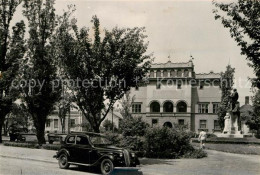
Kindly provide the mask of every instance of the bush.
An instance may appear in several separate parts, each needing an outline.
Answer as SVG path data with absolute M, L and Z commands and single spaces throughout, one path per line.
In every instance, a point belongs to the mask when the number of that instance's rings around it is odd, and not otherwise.
M 121 144 L 122 136 L 117 133 L 107 132 L 105 134 L 108 140 L 112 142 L 113 145 L 120 146 Z
M 38 148 L 36 146 L 38 145 L 34 143 L 26 143 L 12 142 L 4 142 L 4 146 L 10 146 L 17 147 L 32 148 Z
M 105 120 L 103 124 L 103 126 L 106 132 L 107 131 L 112 131 L 114 129 L 115 132 L 118 132 L 118 129 L 114 123 L 112 124 L 113 123 L 109 120 Z
M 148 129 L 146 134 L 145 137 L 145 145 L 144 143 L 146 153 L 146 157 L 155 158 L 180 158 L 184 156 L 188 157 L 188 155 L 193 155 L 193 158 L 197 156 L 194 156 L 201 152 L 196 153 L 196 150 L 191 146 L 190 141 L 191 135 L 188 133 L 183 131 L 179 131 L 165 127 L 159 128 L 161 127 L 155 127 L 157 128 L 152 128 Z M 197 157 L 200 157 L 199 154 Z
M 197 158 L 195 159 L 200 158 L 207 157 L 207 153 L 201 149 L 195 149 L 191 151 L 189 151 L 182 156 L 184 158 Z
M 142 117 L 128 117 L 123 119 L 120 124 L 120 129 L 124 137 L 129 136 L 144 136 L 146 132 L 146 130 L 149 126 L 149 124 L 148 124 L 142 120 Z

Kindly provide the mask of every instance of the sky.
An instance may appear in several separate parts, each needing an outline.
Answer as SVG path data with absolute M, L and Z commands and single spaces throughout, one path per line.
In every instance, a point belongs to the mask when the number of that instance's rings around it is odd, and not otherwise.
M 126 27 L 132 28 L 135 27 L 145 27 L 149 43 L 147 53 L 152 53 L 155 58 L 154 62 L 163 63 L 169 60 L 169 54 L 171 62 L 188 62 L 191 54 L 194 58 L 193 62 L 195 66 L 194 68 L 196 73 L 208 73 L 213 70 L 215 73 L 225 71 L 226 67 L 229 63 L 235 68 L 235 85 L 240 95 L 239 100 L 242 106 L 245 101 L 245 96 L 252 96 L 250 89 L 251 85 L 247 77 L 254 77 L 252 68 L 248 67 L 245 56 L 240 55 L 240 49 L 231 37 L 228 29 L 224 28 L 220 21 L 216 21 L 212 12 L 214 7 L 211 0 L 186 0 L 182 1 L 178 0 L 166 1 L 152 1 L 148 0 L 130 1 L 123 0 L 119 1 L 107 1 L 73 0 L 57 0 L 55 5 L 57 14 L 62 14 L 63 10 L 67 10 L 67 5 L 72 4 L 76 4 L 76 11 L 74 15 L 77 19 L 78 25 L 82 27 L 85 26 L 89 28 L 92 27 L 90 22 L 93 15 L 97 15 L 100 20 L 101 28 L 111 29 L 117 26 L 121 28 Z

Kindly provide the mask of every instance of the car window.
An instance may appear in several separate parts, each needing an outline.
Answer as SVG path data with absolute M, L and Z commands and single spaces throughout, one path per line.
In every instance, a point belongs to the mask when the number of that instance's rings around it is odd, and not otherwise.
M 88 138 L 81 136 L 77 136 L 76 140 L 76 144 L 87 145 L 89 145 Z
M 75 136 L 72 136 L 67 139 L 67 143 L 72 144 L 76 143 L 75 142 Z

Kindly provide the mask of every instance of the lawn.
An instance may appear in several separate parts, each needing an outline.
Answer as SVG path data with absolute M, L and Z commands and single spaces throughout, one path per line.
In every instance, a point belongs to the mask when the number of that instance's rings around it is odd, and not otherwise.
M 206 143 L 206 149 L 221 151 L 226 152 L 232 153 L 245 154 L 260 155 L 260 145 L 252 144 L 224 144 L 226 143 L 220 144 L 210 143 Z M 192 143 L 193 146 L 198 147 L 199 147 L 199 143 Z

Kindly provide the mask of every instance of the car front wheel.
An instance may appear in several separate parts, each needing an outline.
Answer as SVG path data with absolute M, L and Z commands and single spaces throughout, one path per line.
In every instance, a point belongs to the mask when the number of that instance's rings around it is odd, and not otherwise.
M 59 156 L 59 167 L 62 169 L 67 169 L 68 168 L 70 164 L 68 162 L 68 158 L 67 154 L 63 153 Z
M 109 159 L 105 159 L 101 162 L 100 169 L 101 167 L 101 172 L 103 175 L 107 175 L 111 173 L 113 171 L 114 167 L 113 162 Z

